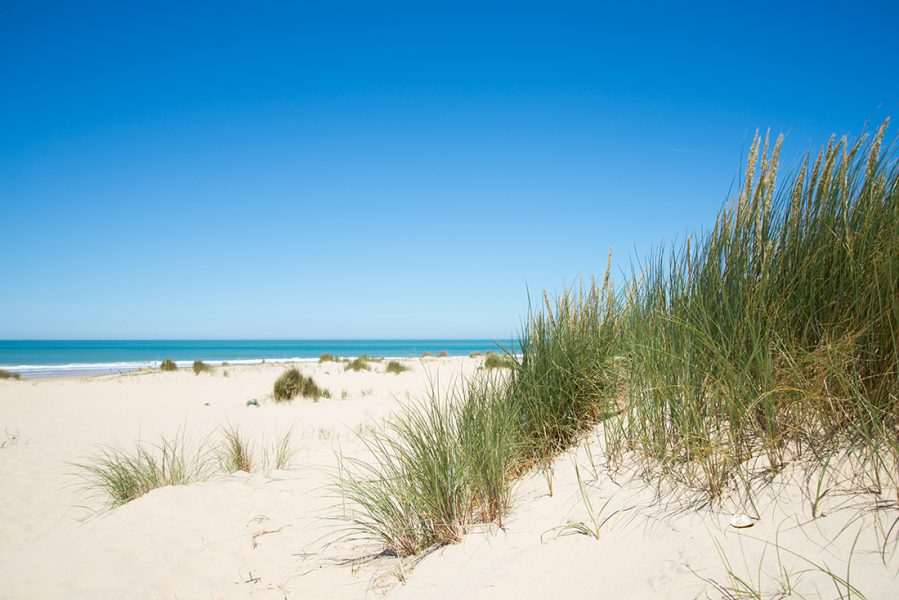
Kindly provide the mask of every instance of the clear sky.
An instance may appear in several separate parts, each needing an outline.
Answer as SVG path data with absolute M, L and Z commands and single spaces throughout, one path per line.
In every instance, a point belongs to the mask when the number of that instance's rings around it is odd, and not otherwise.
M 739 171 L 740 160 L 756 128 L 785 131 L 787 167 L 809 146 L 899 112 L 899 2 L 647 3 L 324 2 L 94 3 L 0 2 L 0 338 L 232 338 L 488 337 L 509 339 L 527 312 L 527 290 L 558 289 L 584 275 L 601 272 L 611 246 L 619 269 L 648 250 L 711 223 Z

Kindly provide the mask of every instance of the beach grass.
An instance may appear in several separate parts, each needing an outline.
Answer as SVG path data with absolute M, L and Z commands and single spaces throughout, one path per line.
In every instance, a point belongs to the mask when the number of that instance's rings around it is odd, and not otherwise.
M 280 375 L 273 385 L 273 399 L 277 402 L 291 401 L 298 396 L 300 396 L 317 401 L 322 398 L 330 398 L 330 392 L 327 390 L 318 386 L 311 376 L 304 376 L 295 368 L 290 368 Z
M 204 362 L 200 360 L 195 360 L 192 365 L 192 369 L 195 375 L 198 375 L 203 372 L 213 372 L 213 367 Z
M 510 369 L 514 367 L 516 363 L 515 359 L 511 356 L 501 355 L 494 352 L 487 352 L 486 356 L 483 363 L 484 368 L 489 369 L 505 368 Z
M 363 536 L 376 538 L 383 543 L 387 551 L 398 556 L 414 555 L 430 547 L 459 541 L 471 523 L 492 521 L 500 518 L 508 502 L 508 485 L 504 476 L 512 447 L 510 442 L 511 426 L 506 404 L 493 397 L 494 391 L 504 389 L 492 386 L 485 379 L 466 383 L 463 397 L 458 391 L 445 395 L 434 385 L 427 400 L 412 404 L 383 428 L 367 430 L 360 436 L 375 458 L 370 462 L 342 456 L 339 491 L 356 506 L 351 518 L 354 529 Z
M 371 368 L 366 357 L 362 356 L 348 362 L 345 367 L 345 370 L 349 371 L 350 370 L 358 372 L 363 370 L 367 371 Z
M 297 451 L 293 438 L 293 428 L 287 430 L 284 434 L 276 438 L 271 447 L 270 452 L 265 455 L 265 466 L 266 470 L 280 470 L 287 469 L 291 464 L 293 458 Z
M 409 367 L 397 361 L 389 361 L 385 368 L 385 372 L 389 373 L 398 374 L 411 370 Z
M 345 461 L 340 488 L 356 507 L 353 526 L 400 556 L 459 540 L 471 523 L 503 520 L 514 479 L 535 467 L 541 468 L 600 424 L 612 465 L 631 458 L 648 477 L 665 479 L 684 489 L 698 490 L 714 501 L 754 479 L 753 464 L 770 474 L 796 460 L 813 469 L 837 454 L 855 463 L 853 472 L 864 474 L 857 488 L 870 492 L 899 484 L 899 176 L 893 143 L 885 143 L 886 121 L 874 135 L 834 140 L 777 183 L 781 138 L 756 137 L 749 153 L 744 181 L 733 200 L 720 211 L 714 227 L 649 256 L 618 290 L 611 279 L 611 253 L 604 277 L 565 291 L 533 308 L 520 336 L 521 360 L 495 354 L 484 361 L 502 369 L 500 377 L 468 382 L 450 402 L 432 389 L 430 396 L 366 439 L 373 461 Z
M 210 455 L 202 443 L 195 450 L 191 450 L 185 436 L 181 433 L 169 439 L 161 438 L 156 442 L 137 442 L 132 450 L 113 446 L 103 446 L 84 462 L 75 465 L 87 488 L 100 493 L 104 498 L 109 508 L 114 508 L 136 499 L 154 489 L 167 486 L 186 484 L 208 478 L 213 471 Z
M 20 377 L 19 373 L 13 372 L 7 371 L 9 370 L 0 369 L 0 379 L 19 379 Z
M 790 461 L 809 457 L 815 464 L 834 453 L 851 450 L 872 489 L 880 489 L 884 477 L 896 485 L 899 454 L 899 385 L 899 173 L 891 143 L 884 147 L 886 121 L 873 136 L 832 140 L 815 156 L 807 155 L 797 171 L 776 187 L 780 138 L 770 145 L 757 136 L 751 148 L 743 187 L 731 204 L 722 210 L 713 229 L 672 249 L 652 255 L 621 300 L 621 355 L 628 357 L 621 418 L 607 422 L 611 453 L 631 451 L 657 465 L 657 470 L 714 497 L 750 475 L 745 468 L 748 457 L 763 455 L 768 468 L 777 471 Z
M 322 353 L 319 358 L 319 363 L 332 362 L 339 362 L 341 359 L 337 356 L 333 355 L 329 353 Z
M 217 453 L 218 462 L 222 471 L 226 473 L 232 473 L 240 471 L 249 473 L 253 470 L 254 462 L 249 440 L 243 435 L 238 427 L 229 425 L 223 429 L 223 438 Z
M 172 360 L 166 357 L 160 364 L 159 369 L 162 371 L 176 371 L 177 367 L 176 363 Z

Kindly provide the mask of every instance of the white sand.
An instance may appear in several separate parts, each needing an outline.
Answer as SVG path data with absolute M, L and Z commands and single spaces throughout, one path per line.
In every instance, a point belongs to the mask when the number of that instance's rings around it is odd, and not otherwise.
M 781 568 L 807 597 L 847 597 L 846 588 L 808 563 L 826 566 L 871 598 L 899 598 L 899 524 L 885 537 L 899 515 L 895 502 L 872 511 L 876 497 L 829 493 L 820 506 L 826 516 L 811 520 L 811 501 L 816 485 L 790 473 L 780 476 L 757 500 L 758 513 L 736 501 L 718 510 L 690 509 L 672 501 L 663 502 L 636 479 L 620 475 L 613 480 L 603 470 L 599 440 L 591 439 L 595 469 L 583 446 L 557 459 L 551 497 L 545 477 L 535 474 L 518 484 L 514 511 L 503 531 L 491 526 L 469 534 L 462 544 L 437 550 L 413 564 L 388 557 L 368 558 L 378 546 L 342 538 L 341 504 L 328 487 L 336 473 L 336 452 L 363 455 L 354 430 L 387 416 L 412 397 L 420 397 L 432 377 L 442 386 L 461 372 L 473 373 L 478 362 L 470 359 L 407 361 L 414 371 L 398 375 L 384 374 L 382 362 L 373 372 L 346 373 L 335 364 L 304 364 L 300 367 L 335 395 L 316 404 L 306 399 L 278 405 L 266 399 L 284 366 L 275 364 L 218 368 L 212 375 L 181 372 L 35 381 L 0 381 L 0 598 L 368 598 L 386 595 L 392 598 L 686 598 L 723 596 L 704 577 L 729 585 L 716 541 L 737 573 L 770 594 L 778 592 Z M 298 451 L 289 470 L 218 476 L 209 481 L 155 490 L 123 507 L 98 515 L 99 501 L 81 488 L 72 463 L 92 453 L 97 444 L 133 445 L 136 440 L 184 432 L 196 441 L 228 424 L 239 426 L 250 438 L 272 440 L 292 426 Z M 573 461 L 578 463 L 597 511 L 610 496 L 599 539 L 556 529 L 569 521 L 589 521 L 577 482 Z M 736 507 L 760 518 L 753 528 L 737 531 L 726 524 Z M 246 407 L 252 397 L 260 399 L 261 407 Z

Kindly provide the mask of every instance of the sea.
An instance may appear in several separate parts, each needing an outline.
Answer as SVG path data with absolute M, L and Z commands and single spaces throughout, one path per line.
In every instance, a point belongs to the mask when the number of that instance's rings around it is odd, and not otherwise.
M 163 359 L 172 359 L 180 367 L 188 367 L 197 359 L 212 365 L 270 362 L 298 362 L 316 360 L 324 353 L 346 358 L 364 355 L 387 358 L 419 357 L 424 353 L 438 354 L 444 352 L 451 356 L 466 356 L 472 353 L 499 352 L 507 350 L 517 353 L 517 342 L 483 339 L 371 339 L 367 340 L 0 340 L 0 368 L 18 374 L 23 378 L 124 373 L 146 368 L 156 368 Z

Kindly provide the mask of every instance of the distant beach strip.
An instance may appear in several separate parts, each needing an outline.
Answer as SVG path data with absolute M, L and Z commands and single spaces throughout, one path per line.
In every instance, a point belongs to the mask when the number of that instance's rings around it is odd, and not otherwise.
M 418 357 L 424 354 L 458 356 L 507 350 L 518 353 L 517 340 L 465 339 L 403 339 L 399 340 L 6 340 L 0 341 L 0 369 L 19 374 L 23 378 L 123 373 L 148 368 L 157 368 L 163 359 L 172 359 L 178 367 L 190 367 L 194 360 L 201 360 L 211 365 L 230 364 L 251 364 L 263 362 L 299 362 L 316 360 L 323 354 L 352 358 L 364 355 L 392 358 Z

